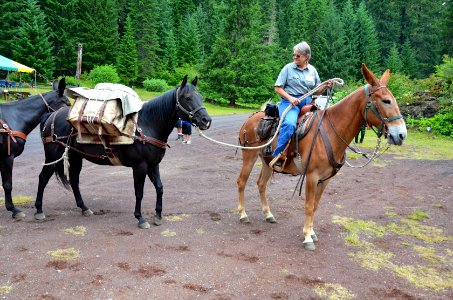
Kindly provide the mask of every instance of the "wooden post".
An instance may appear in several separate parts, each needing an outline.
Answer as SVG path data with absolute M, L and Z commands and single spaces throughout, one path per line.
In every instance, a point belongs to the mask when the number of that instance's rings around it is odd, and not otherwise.
M 77 57 L 77 65 L 75 78 L 77 79 L 81 79 L 80 78 L 82 67 L 82 60 L 83 44 L 81 43 L 78 44 Z

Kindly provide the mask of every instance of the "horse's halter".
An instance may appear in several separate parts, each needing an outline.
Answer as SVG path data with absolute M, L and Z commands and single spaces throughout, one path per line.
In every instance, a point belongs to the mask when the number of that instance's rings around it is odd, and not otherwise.
M 55 112 L 55 108 L 54 110 L 47 102 L 44 98 L 42 94 L 40 93 L 39 95 L 43 101 L 46 106 L 48 110 L 48 112 Z
M 202 106 L 202 105 L 195 109 L 191 111 L 189 111 L 183 107 L 179 101 L 179 92 L 181 87 L 179 87 L 176 91 L 176 103 L 177 109 L 179 109 L 189 117 L 189 119 L 190 123 L 194 125 L 194 124 L 192 121 L 193 116 L 200 110 L 203 109 L 207 110 L 206 109 L 206 107 Z
M 364 117 L 366 124 L 370 125 L 371 129 L 374 131 L 379 138 L 383 135 L 387 138 L 387 124 L 395 120 L 403 118 L 402 114 L 397 115 L 387 118 L 383 118 L 381 113 L 379 109 L 376 105 L 376 100 L 373 100 L 373 96 L 376 91 L 382 88 L 389 89 L 385 86 L 379 86 L 369 91 L 369 85 L 364 85 L 367 102 L 364 113 Z M 368 110 L 371 110 L 381 122 L 376 131 L 373 127 L 368 121 Z

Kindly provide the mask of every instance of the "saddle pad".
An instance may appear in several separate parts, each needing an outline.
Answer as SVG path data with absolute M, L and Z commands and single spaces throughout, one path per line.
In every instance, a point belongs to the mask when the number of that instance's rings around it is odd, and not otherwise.
M 308 112 L 303 115 L 296 130 L 296 134 L 297 140 L 299 140 L 303 138 L 309 131 L 313 123 L 314 119 L 315 113 L 317 113 L 317 110 L 313 111 L 315 112 Z

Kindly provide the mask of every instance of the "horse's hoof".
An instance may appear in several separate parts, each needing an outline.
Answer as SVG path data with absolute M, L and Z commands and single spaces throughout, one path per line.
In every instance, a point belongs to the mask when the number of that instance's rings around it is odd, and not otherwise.
M 304 247 L 306 250 L 313 251 L 316 249 L 314 242 L 304 242 L 303 245 L 304 243 Z
M 162 218 L 160 218 L 156 216 L 155 215 L 153 219 L 153 223 L 155 226 L 159 226 L 162 225 Z
M 144 223 L 140 223 L 139 221 L 138 226 L 140 229 L 149 229 L 151 227 L 149 223 L 146 221 L 142 222 Z
M 18 220 L 24 219 L 26 215 L 23 212 L 19 211 L 20 212 L 13 213 L 12 218 Z
M 272 217 L 267 217 L 266 220 L 266 222 L 271 223 L 277 223 L 277 222 L 274 216 L 270 216 Z
M 318 242 L 319 240 L 316 234 L 312 234 L 311 237 L 313 241 L 314 242 Z
M 86 217 L 88 217 L 94 214 L 92 210 L 91 209 L 87 209 L 87 210 L 82 211 L 82 215 Z
M 35 213 L 34 216 L 35 220 L 44 220 L 46 217 L 44 213 Z
M 240 218 L 240 222 L 244 224 L 246 224 L 250 223 L 250 220 L 248 216 Z

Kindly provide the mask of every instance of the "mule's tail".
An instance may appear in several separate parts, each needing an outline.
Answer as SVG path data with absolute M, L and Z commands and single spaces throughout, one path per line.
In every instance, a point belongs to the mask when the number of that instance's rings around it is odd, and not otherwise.
M 54 170 L 55 178 L 56 176 L 58 182 L 62 185 L 68 190 L 72 190 L 70 183 L 66 174 L 65 168 L 64 164 L 66 163 L 65 160 L 67 158 L 63 157 L 61 158 L 63 159 L 54 165 Z

